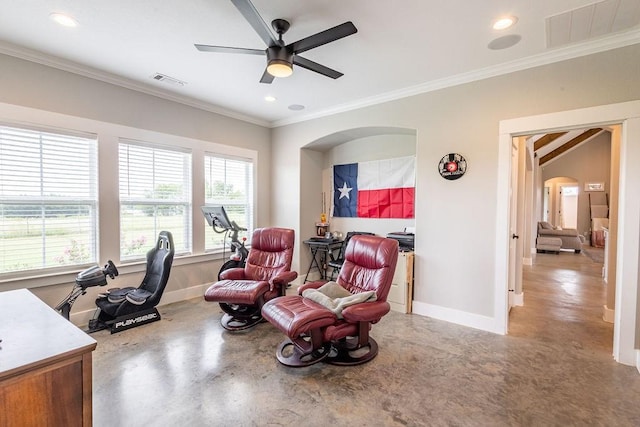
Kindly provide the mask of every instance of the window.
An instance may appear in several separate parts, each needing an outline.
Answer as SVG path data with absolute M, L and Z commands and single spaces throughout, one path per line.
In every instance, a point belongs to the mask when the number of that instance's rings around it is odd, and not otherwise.
M 97 258 L 97 141 L 94 135 L 67 134 L 0 126 L 0 274 L 68 265 L 95 263 Z
M 211 154 L 206 154 L 204 167 L 205 179 L 205 204 L 210 205 L 223 205 L 229 218 L 237 223 L 240 227 L 247 228 L 248 231 L 240 234 L 241 237 L 251 236 L 253 228 L 253 162 L 249 159 L 223 157 Z M 207 224 L 205 235 L 205 250 L 223 249 L 225 235 L 216 233 Z
M 119 145 L 120 238 L 120 260 L 144 259 L 147 251 L 152 248 L 156 241 L 158 233 L 163 230 L 170 231 L 173 236 L 176 253 L 189 253 L 191 249 L 191 155 L 188 151 L 171 148 L 162 148 L 157 146 L 131 141 L 121 141 Z

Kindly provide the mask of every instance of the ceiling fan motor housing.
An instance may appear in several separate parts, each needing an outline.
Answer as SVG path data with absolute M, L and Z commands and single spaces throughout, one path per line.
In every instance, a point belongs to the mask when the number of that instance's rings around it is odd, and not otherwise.
M 277 62 L 282 63 L 286 63 L 292 66 L 293 60 L 293 52 L 288 50 L 286 47 L 274 46 L 270 46 L 272 47 L 267 48 L 267 55 L 268 63 Z

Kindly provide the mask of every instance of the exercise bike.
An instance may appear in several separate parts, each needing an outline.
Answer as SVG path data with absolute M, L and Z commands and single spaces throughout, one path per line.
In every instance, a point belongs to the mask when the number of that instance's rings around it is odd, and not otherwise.
M 225 242 L 229 236 L 231 232 L 230 241 L 230 246 L 231 256 L 221 267 L 218 273 L 218 280 L 221 279 L 220 274 L 224 271 L 231 268 L 244 268 L 248 254 L 248 250 L 245 245 L 246 237 L 239 240 L 237 235 L 241 231 L 246 231 L 246 228 L 240 227 L 233 221 L 229 219 L 223 206 L 203 206 L 201 209 L 205 218 L 214 231 L 219 234 L 226 233 L 225 238 Z
M 107 283 L 107 277 L 113 279 L 119 274 L 117 268 L 110 259 L 104 267 L 94 266 L 82 271 L 76 276 L 75 283 L 71 291 L 54 309 L 58 311 L 68 320 L 70 319 L 70 311 L 77 298 L 81 295 L 86 294 L 87 288 L 97 286 L 105 286 Z

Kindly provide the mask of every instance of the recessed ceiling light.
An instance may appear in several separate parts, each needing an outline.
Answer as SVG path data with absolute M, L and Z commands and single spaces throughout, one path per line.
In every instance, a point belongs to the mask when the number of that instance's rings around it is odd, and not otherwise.
M 54 12 L 49 15 L 50 18 L 59 24 L 68 27 L 76 27 L 78 24 L 77 20 L 71 16 L 63 13 L 58 12 Z
M 269 95 L 264 97 L 265 101 L 270 102 L 275 102 L 276 100 L 277 99 L 273 96 Z
M 293 105 L 289 105 L 288 109 L 294 111 L 300 111 L 304 109 L 305 107 L 305 106 L 298 104 L 291 104 Z
M 515 24 L 518 20 L 517 17 L 513 16 L 506 16 L 498 19 L 494 22 L 493 27 L 494 30 L 503 30 L 509 28 Z

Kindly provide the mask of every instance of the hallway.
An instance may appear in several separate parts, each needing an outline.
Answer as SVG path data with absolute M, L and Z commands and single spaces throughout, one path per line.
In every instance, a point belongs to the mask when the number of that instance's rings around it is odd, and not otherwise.
M 104 330 L 92 335 L 99 341 L 94 356 L 94 425 L 98 427 L 177 426 L 327 426 L 552 426 L 593 425 L 640 426 L 640 375 L 635 368 L 615 363 L 611 355 L 612 326 L 601 321 L 602 287 L 598 280 L 600 266 L 581 254 L 565 253 L 537 256 L 536 265 L 525 270 L 525 306 L 511 310 L 511 334 L 502 336 L 424 317 L 391 312 L 373 327 L 372 334 L 380 346 L 380 354 L 371 362 L 351 368 L 320 364 L 300 369 L 282 367 L 275 358 L 275 349 L 284 336 L 266 322 L 245 333 L 229 334 L 219 325 L 222 310 L 200 298 L 160 307 L 163 320 L 113 335 Z
M 510 336 L 539 340 L 560 345 L 569 345 L 573 348 L 589 350 L 605 358 L 612 358 L 613 334 L 613 324 L 602 321 L 603 308 L 606 298 L 606 286 L 601 277 L 602 264 L 593 261 L 583 253 L 577 255 L 572 251 L 562 251 L 558 254 L 536 254 L 533 266 L 523 266 L 523 285 L 525 306 L 513 308 L 510 314 L 509 332 Z

